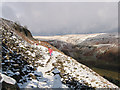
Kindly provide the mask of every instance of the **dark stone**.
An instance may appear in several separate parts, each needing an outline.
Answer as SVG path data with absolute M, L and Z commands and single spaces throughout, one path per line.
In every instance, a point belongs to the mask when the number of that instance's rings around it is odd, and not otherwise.
M 20 90 L 20 89 L 16 83 L 15 85 L 9 84 L 3 81 L 2 84 L 2 89 L 0 90 Z
M 21 78 L 21 76 L 19 75 L 13 75 L 12 78 L 14 78 L 18 83 Z

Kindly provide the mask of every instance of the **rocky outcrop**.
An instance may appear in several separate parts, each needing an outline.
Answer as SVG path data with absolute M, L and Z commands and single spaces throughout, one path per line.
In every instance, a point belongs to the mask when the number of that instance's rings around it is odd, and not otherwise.
M 2 22 L 3 23 L 10 26 L 8 27 L 20 33 L 24 36 L 28 37 L 29 39 L 34 40 L 34 39 L 31 33 L 27 28 L 25 25 L 24 27 L 19 24 L 16 22 L 15 23 L 11 21 L 1 18 L 0 18 Z

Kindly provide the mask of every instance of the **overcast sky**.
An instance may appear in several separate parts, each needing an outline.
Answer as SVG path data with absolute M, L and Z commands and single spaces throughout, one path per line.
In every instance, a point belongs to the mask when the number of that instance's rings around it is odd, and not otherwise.
M 32 2 L 6 2 L 2 3 L 2 17 L 13 21 L 19 21 L 21 25 L 26 25 L 33 35 L 58 35 L 65 34 L 84 33 L 89 33 L 106 32 L 110 32 L 117 31 L 118 25 L 118 3 L 116 2 L 74 2 Z

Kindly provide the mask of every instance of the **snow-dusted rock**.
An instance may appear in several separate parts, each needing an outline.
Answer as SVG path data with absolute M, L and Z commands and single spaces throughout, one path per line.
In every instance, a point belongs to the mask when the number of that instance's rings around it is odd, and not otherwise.
M 12 78 L 0 73 L 0 74 L 2 78 L 0 82 L 4 82 L 3 81 L 10 84 L 14 84 L 12 85 L 16 84 L 16 80 L 15 80 Z

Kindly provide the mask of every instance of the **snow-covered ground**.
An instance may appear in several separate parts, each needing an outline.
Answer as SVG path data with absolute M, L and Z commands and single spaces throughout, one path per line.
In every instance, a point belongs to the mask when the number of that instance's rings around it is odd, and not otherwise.
M 72 58 L 61 53 L 57 51 L 53 51 L 53 55 L 51 56 L 49 55 L 48 48 L 41 45 L 34 45 L 27 42 L 18 35 L 13 31 L 9 29 L 7 29 L 7 30 L 3 28 L 3 41 L 2 39 L 3 45 L 3 52 L 2 50 L 3 56 L 2 64 L 3 68 L 3 73 L 15 79 L 16 79 L 17 83 L 20 88 L 67 88 L 71 86 L 75 86 L 74 84 L 76 80 L 76 85 L 77 87 L 79 82 L 80 83 L 79 86 L 80 87 L 84 86 L 98 88 L 118 88 L 117 86 L 108 81 L 92 70 L 86 66 L 78 62 Z M 7 80 L 11 83 L 11 82 L 14 83 L 16 82 L 12 79 L 4 79 Z M 71 84 L 68 85 L 68 81 L 70 77 L 72 77 Z M 3 75 L 3 77 L 4 77 L 6 78 L 7 77 Z M 62 82 L 64 81 L 65 83 Z

